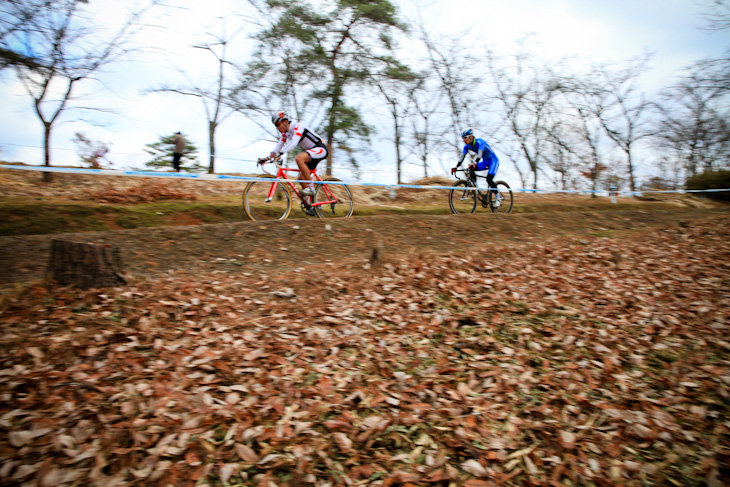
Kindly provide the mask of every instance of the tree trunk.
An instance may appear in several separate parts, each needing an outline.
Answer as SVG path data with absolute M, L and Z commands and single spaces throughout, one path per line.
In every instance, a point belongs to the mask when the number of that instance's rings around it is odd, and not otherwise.
M 88 244 L 55 239 L 51 243 L 51 254 L 47 274 L 60 285 L 64 286 L 71 285 L 84 289 L 110 287 L 127 284 L 122 274 L 122 266 L 119 248 L 113 246 Z
M 327 150 L 326 167 L 326 176 L 332 176 L 333 155 L 334 145 L 334 135 L 335 131 L 334 128 L 335 118 L 334 113 L 335 107 L 333 105 L 328 124 L 326 131 L 326 142 L 325 142 Z
M 397 185 L 402 183 L 401 173 L 402 169 L 402 163 L 400 149 L 400 127 L 398 121 L 398 108 L 397 103 L 386 95 L 386 100 L 390 103 L 391 107 L 391 114 L 393 118 L 394 128 L 394 141 L 396 156 L 397 178 Z
M 633 161 L 631 155 L 630 148 L 627 152 L 627 159 L 629 172 L 631 191 L 634 192 L 636 191 L 636 184 L 634 172 L 634 168 Z M 632 196 L 636 196 L 634 195 L 632 194 Z
M 217 127 L 217 123 L 215 122 L 209 121 L 209 145 L 210 153 L 208 173 L 211 174 L 215 174 L 215 156 L 216 152 L 215 145 L 215 131 Z
M 50 167 L 50 142 L 51 124 L 44 122 L 44 164 L 46 167 Z M 53 180 L 53 176 L 51 172 L 44 172 L 43 175 L 42 181 L 50 184 Z

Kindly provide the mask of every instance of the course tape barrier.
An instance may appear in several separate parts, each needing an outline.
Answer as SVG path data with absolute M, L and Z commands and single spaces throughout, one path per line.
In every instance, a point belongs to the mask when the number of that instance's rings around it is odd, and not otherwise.
M 264 180 L 264 178 L 254 176 L 245 176 L 223 175 L 203 173 L 191 173 L 121 170 L 117 170 L 44 166 L 0 165 L 0 169 L 26 170 L 51 173 L 66 173 L 96 175 L 177 179 L 243 181 L 247 182 Z M 391 189 L 406 188 L 418 189 L 469 190 L 486 190 L 486 187 L 470 188 L 450 186 L 430 185 L 394 184 L 357 182 L 326 181 L 327 184 L 336 185 L 383 187 Z M 730 191 L 730 189 L 706 189 L 704 190 L 658 190 L 624 191 L 618 190 L 613 193 L 620 195 L 640 195 L 646 193 L 701 193 Z M 527 188 L 510 188 L 513 192 L 536 193 L 552 193 L 607 194 L 607 190 L 594 191 L 590 190 L 531 189 Z M 284 179 L 265 178 L 269 182 L 309 183 L 313 181 L 306 180 Z

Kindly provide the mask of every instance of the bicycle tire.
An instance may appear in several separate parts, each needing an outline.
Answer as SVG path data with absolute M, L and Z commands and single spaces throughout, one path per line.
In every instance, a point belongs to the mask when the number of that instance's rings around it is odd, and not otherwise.
M 351 216 L 354 210 L 354 202 L 351 191 L 347 185 L 338 184 L 336 185 L 316 184 L 317 188 L 315 192 L 313 201 L 315 205 L 320 201 L 331 201 L 332 195 L 337 199 L 337 203 L 314 206 L 315 212 L 319 218 L 329 218 L 342 217 L 347 218 Z M 326 181 L 342 182 L 338 178 L 328 177 L 322 181 Z
M 508 184 L 504 181 L 497 181 L 495 183 L 498 189 L 498 193 L 503 198 L 499 205 L 500 206 L 495 205 L 495 199 L 496 194 L 492 191 L 488 191 L 488 202 L 492 212 L 497 213 L 503 213 L 507 214 L 511 212 L 513 207 L 513 194 Z
M 246 214 L 250 219 L 255 221 L 276 220 L 284 220 L 289 216 L 291 209 L 291 192 L 289 188 L 285 183 L 278 183 L 276 189 L 271 201 L 267 202 L 266 199 L 273 183 L 266 179 L 276 179 L 276 176 L 266 175 L 260 177 L 261 181 L 253 181 L 248 183 L 243 192 L 242 197 L 242 205 Z
M 449 192 L 449 203 L 452 213 L 457 214 L 466 214 L 475 212 L 477 203 L 476 190 L 468 189 L 473 187 L 465 180 L 458 180 L 452 186 L 457 187 L 463 186 L 465 189 L 451 189 Z

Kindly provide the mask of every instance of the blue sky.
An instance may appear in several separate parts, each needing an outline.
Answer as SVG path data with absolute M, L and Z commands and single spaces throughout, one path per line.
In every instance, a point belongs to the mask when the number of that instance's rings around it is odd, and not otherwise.
M 703 25 L 700 4 L 691 0 L 615 0 L 611 1 L 561 0 L 438 0 L 414 2 L 403 0 L 398 2 L 404 15 L 412 16 L 418 5 L 425 24 L 435 33 L 468 36 L 470 42 L 486 44 L 505 55 L 515 48 L 516 40 L 532 33 L 532 48 L 540 57 L 556 59 L 573 55 L 586 64 L 611 64 L 650 52 L 654 54 L 642 86 L 650 93 L 670 83 L 683 66 L 707 56 L 720 56 L 730 45 L 728 32 L 711 32 L 699 29 Z M 231 0 L 208 0 L 191 8 L 178 8 L 155 21 L 165 29 L 149 30 L 139 41 L 152 49 L 124 63 L 110 67 L 103 77 L 103 84 L 86 83 L 79 92 L 87 106 L 111 105 L 119 114 L 96 119 L 102 127 L 75 121 L 77 114 L 70 112 L 54 130 L 52 155 L 55 165 L 74 164 L 78 159 L 71 138 L 79 131 L 93 139 L 108 142 L 111 146 L 109 157 L 117 167 L 144 165 L 144 145 L 157 141 L 159 136 L 181 130 L 200 148 L 200 160 L 207 162 L 207 126 L 201 102 L 196 98 L 170 94 L 141 94 L 144 90 L 163 83 L 174 84 L 184 80 L 179 68 L 200 80 L 216 68 L 212 56 L 191 48 L 191 44 L 205 40 L 206 28 L 218 33 L 221 16 L 227 16 L 245 2 Z M 0 73 L 0 151 L 0 159 L 36 164 L 42 163 L 42 127 L 33 111 L 32 103 L 10 69 Z M 241 116 L 233 116 L 220 127 L 217 136 L 218 172 L 255 172 L 254 160 L 268 153 L 273 144 L 273 131 L 267 133 Z M 374 154 L 363 154 L 363 166 L 378 160 L 378 172 L 363 171 L 361 181 L 393 183 L 393 150 L 389 144 L 373 144 Z M 122 4 L 128 3 L 90 2 L 100 9 L 95 18 L 112 23 L 123 16 Z M 241 61 L 246 60 L 251 44 L 245 32 L 238 36 L 230 52 Z M 505 163 L 500 170 L 506 179 L 510 179 L 511 169 Z M 230 17 L 225 21 L 229 30 L 234 28 L 236 22 Z M 431 168 L 441 174 L 443 164 Z M 388 123 L 374 123 L 378 127 L 387 127 Z M 421 172 L 413 167 L 414 177 Z M 339 176 L 347 178 L 347 170 Z

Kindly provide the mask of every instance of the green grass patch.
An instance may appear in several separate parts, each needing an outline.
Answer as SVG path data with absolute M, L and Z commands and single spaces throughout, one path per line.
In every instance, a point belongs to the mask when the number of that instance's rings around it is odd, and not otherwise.
M 46 204 L 8 205 L 0 205 L 0 212 L 4 216 L 0 220 L 0 236 L 73 232 L 84 231 L 101 231 L 108 228 L 101 219 L 96 217 L 94 208 L 83 204 L 52 205 Z
M 89 201 L 74 201 L 52 197 L 17 196 L 0 199 L 0 236 L 65 233 L 151 227 L 163 225 L 186 225 L 248 221 L 242 209 L 240 195 L 200 196 L 196 201 L 174 199 L 132 204 L 113 203 L 105 204 Z M 525 197 L 524 201 L 516 195 L 513 213 L 554 213 L 558 220 L 561 213 L 572 211 L 607 212 L 611 211 L 634 210 L 648 204 L 640 202 L 610 204 L 599 198 L 579 197 L 569 200 L 551 199 L 543 200 Z M 354 216 L 405 215 L 451 215 L 446 196 L 420 200 L 408 198 L 366 205 L 355 198 Z M 593 235 L 597 237 L 618 237 L 621 229 L 594 227 Z M 295 199 L 289 219 L 308 218 L 300 209 L 299 201 Z M 651 209 L 668 209 L 674 211 L 678 207 L 663 203 L 651 203 Z M 475 211 L 480 214 L 490 214 L 489 209 L 479 208 Z

